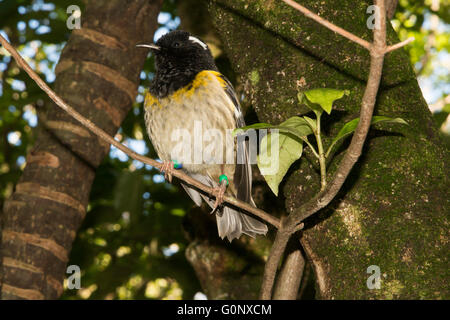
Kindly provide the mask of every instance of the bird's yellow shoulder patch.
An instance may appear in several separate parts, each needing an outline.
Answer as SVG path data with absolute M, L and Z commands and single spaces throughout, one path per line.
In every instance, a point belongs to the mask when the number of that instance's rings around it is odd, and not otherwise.
M 144 105 L 146 107 L 154 107 L 159 106 L 157 107 L 162 107 L 158 99 L 151 94 L 148 90 L 145 96 L 145 100 Z
M 226 81 L 222 77 L 221 73 L 211 70 L 205 70 L 198 73 L 192 81 L 187 85 L 179 89 L 171 95 L 161 100 L 168 99 L 172 100 L 176 102 L 181 102 L 181 100 L 191 97 L 198 88 L 208 85 L 212 81 L 218 81 L 223 88 L 227 87 Z M 153 95 L 149 92 L 147 92 L 145 98 L 145 107 L 155 107 L 157 106 L 161 108 L 165 103 Z
M 191 83 L 180 89 L 176 91 L 172 94 L 171 99 L 174 99 L 175 101 L 179 101 L 182 99 L 191 97 L 198 88 L 208 85 L 210 82 L 215 80 L 219 82 L 222 87 L 226 87 L 226 82 L 222 78 L 220 73 L 212 70 L 205 70 L 198 73 Z
M 222 87 L 226 87 L 227 85 L 227 84 L 222 75 L 222 74 L 216 71 L 208 70 L 207 70 L 200 72 L 199 75 L 204 72 L 208 74 L 208 76 L 216 78 L 218 80 Z

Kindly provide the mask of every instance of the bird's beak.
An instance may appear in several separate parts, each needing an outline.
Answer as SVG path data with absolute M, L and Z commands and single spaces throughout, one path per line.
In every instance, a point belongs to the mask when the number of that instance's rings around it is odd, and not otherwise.
M 158 51 L 162 48 L 161 47 L 154 44 L 137 44 L 136 47 L 140 47 L 149 48 L 149 49 Z

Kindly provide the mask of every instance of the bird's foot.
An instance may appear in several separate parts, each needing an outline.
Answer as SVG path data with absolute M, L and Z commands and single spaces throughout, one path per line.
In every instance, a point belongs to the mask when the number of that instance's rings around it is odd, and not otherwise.
M 165 179 L 171 183 L 172 181 L 172 172 L 174 169 L 174 163 L 171 161 L 163 161 L 162 165 L 160 169 L 161 172 L 165 174 L 164 175 Z
M 220 186 L 214 188 L 213 194 L 216 198 L 216 200 L 212 211 L 210 212 L 213 213 L 222 205 L 225 192 L 227 188 L 228 182 L 228 178 L 227 180 L 225 176 L 225 179 L 221 179 L 220 182 Z

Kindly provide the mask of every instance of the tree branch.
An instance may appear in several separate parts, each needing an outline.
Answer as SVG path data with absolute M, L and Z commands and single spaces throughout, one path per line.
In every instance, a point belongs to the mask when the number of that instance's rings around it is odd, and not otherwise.
M 393 18 L 395 14 L 396 8 L 398 4 L 398 0 L 387 0 L 386 7 L 386 13 L 387 17 L 389 20 Z
M 261 288 L 261 299 L 271 299 L 273 285 L 279 262 L 284 252 L 290 236 L 298 229 L 303 220 L 328 205 L 339 191 L 360 155 L 369 129 L 381 77 L 384 58 L 384 54 L 402 47 L 414 39 L 408 39 L 400 43 L 386 47 L 386 13 L 384 0 L 375 0 L 375 4 L 380 7 L 380 29 L 374 29 L 374 42 L 370 43 L 320 17 L 292 0 L 282 0 L 287 4 L 329 29 L 366 48 L 370 53 L 370 67 L 369 76 L 361 105 L 360 121 L 349 146 L 332 180 L 323 191 L 292 213 L 280 224 L 280 220 L 259 209 L 254 207 L 249 204 L 228 196 L 224 196 L 224 201 L 255 215 L 276 227 L 278 231 L 265 267 L 263 281 Z M 16 61 L 49 97 L 60 107 L 104 141 L 108 142 L 134 159 L 160 169 L 162 164 L 152 159 L 138 154 L 115 140 L 89 120 L 85 118 L 66 103 L 53 91 L 46 84 L 31 68 L 11 45 L 0 35 L 0 42 Z M 174 171 L 173 175 L 190 185 L 206 193 L 214 196 L 213 188 L 209 187 L 190 177 L 181 171 Z
M 413 37 L 409 37 L 409 38 L 405 40 L 394 45 L 388 46 L 385 51 L 385 53 L 388 53 L 406 45 L 415 40 L 415 38 Z
M 297 236 L 292 236 L 287 246 L 287 254 L 281 270 L 276 282 L 273 297 L 276 300 L 295 300 L 299 293 L 300 282 L 302 281 L 305 264 L 305 259 L 301 250 Z
M 56 104 L 83 125 L 100 138 L 128 155 L 132 158 L 143 163 L 148 164 L 161 170 L 162 164 L 153 159 L 141 155 L 135 152 L 114 139 L 88 119 L 84 117 L 62 99 L 44 82 L 4 37 L 0 35 L 0 42 L 16 61 L 17 63 Z M 278 218 L 272 216 L 264 211 L 238 199 L 228 196 L 224 196 L 223 201 L 255 215 L 278 229 L 280 226 L 280 222 Z M 214 189 L 192 178 L 180 170 L 173 170 L 172 175 L 180 179 L 186 183 L 210 195 L 215 196 Z
M 374 29 L 374 41 L 370 48 L 370 69 L 367 83 L 361 104 L 360 120 L 353 136 L 350 144 L 332 180 L 322 192 L 299 208 L 286 219 L 286 225 L 293 229 L 298 222 L 299 223 L 314 213 L 323 208 L 334 198 L 344 183 L 352 168 L 361 154 L 366 137 L 370 127 L 383 67 L 384 56 L 386 52 L 386 17 L 384 4 L 384 0 L 375 0 L 375 4 L 380 7 L 380 29 Z
M 357 43 L 369 50 L 370 54 L 370 67 L 368 79 L 361 104 L 360 120 L 351 141 L 350 145 L 336 171 L 331 182 L 327 185 L 325 189 L 292 213 L 282 222 L 282 226 L 278 231 L 274 242 L 274 246 L 270 252 L 266 266 L 260 295 L 262 299 L 270 299 L 273 285 L 279 262 L 286 247 L 287 242 L 290 236 L 297 230 L 297 226 L 305 219 L 318 211 L 328 205 L 337 194 L 344 183 L 354 165 L 362 153 L 362 149 L 371 124 L 372 117 L 382 73 L 384 57 L 386 53 L 402 47 L 414 39 L 408 39 L 391 47 L 386 47 L 386 17 L 385 0 L 375 0 L 375 4 L 379 9 L 379 16 L 375 18 L 380 20 L 379 29 L 373 28 L 374 39 L 372 44 L 366 44 L 364 40 L 334 25 L 314 14 L 307 9 L 295 2 L 290 0 L 282 0 L 304 14 L 328 28 Z
M 276 237 L 272 246 L 267 260 L 265 265 L 263 279 L 261 287 L 260 299 L 265 300 L 270 300 L 271 298 L 272 289 L 274 282 L 279 263 L 284 252 L 289 239 L 292 234 L 282 227 L 277 231 Z
M 292 0 L 281 0 L 290 6 L 304 14 L 306 17 L 310 18 L 329 29 L 356 43 L 369 50 L 371 45 L 369 42 L 334 24 L 322 18 L 305 7 Z

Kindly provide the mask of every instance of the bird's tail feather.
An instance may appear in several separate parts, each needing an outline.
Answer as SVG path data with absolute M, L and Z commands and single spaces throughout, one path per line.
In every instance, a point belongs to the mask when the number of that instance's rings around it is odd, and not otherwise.
M 243 234 L 253 237 L 259 234 L 265 235 L 268 231 L 266 224 L 263 223 L 254 218 L 247 215 L 232 208 L 225 206 L 222 210 L 222 214 L 216 214 L 216 217 L 219 235 L 222 239 L 226 237 L 230 242 L 234 239 L 239 238 Z
M 230 242 L 234 239 L 238 238 L 243 234 L 253 237 L 259 234 L 265 235 L 268 229 L 266 224 L 240 211 L 225 205 L 216 211 L 216 217 L 219 235 L 222 239 L 226 237 Z M 201 199 L 205 200 L 212 209 L 216 201 L 203 194 L 201 194 L 196 190 L 182 183 L 182 186 L 199 207 L 201 204 Z M 217 186 L 210 178 L 199 174 L 191 174 L 191 176 L 207 185 L 212 187 Z M 248 202 L 255 206 L 251 195 Z

